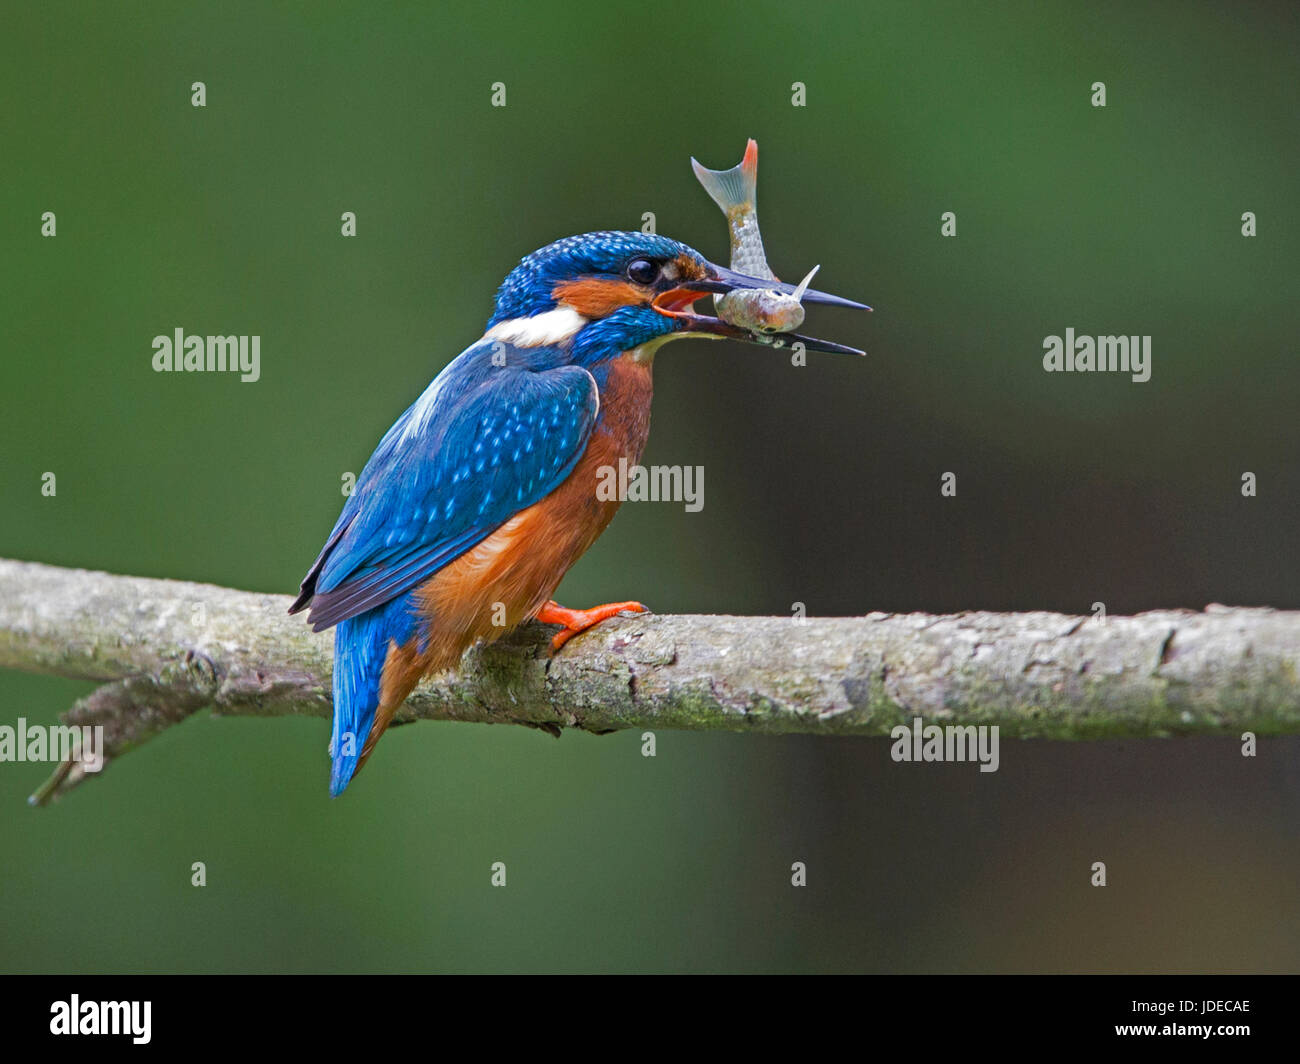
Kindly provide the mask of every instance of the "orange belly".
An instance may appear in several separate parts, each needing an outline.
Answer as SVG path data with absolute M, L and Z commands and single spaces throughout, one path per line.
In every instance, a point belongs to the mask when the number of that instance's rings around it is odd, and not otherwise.
M 602 467 L 617 467 L 621 457 L 631 465 L 639 461 L 647 438 L 652 387 L 650 366 L 625 356 L 613 362 L 601 395 L 601 416 L 582 457 L 563 483 L 543 499 L 513 516 L 488 537 L 453 561 L 419 588 L 417 597 L 427 630 L 426 650 L 418 654 L 416 641 L 390 649 L 383 673 L 380 713 L 387 719 L 425 673 L 456 666 L 464 650 L 479 640 L 492 640 L 532 617 L 551 597 L 568 569 L 588 549 L 613 518 L 621 500 L 597 497 Z

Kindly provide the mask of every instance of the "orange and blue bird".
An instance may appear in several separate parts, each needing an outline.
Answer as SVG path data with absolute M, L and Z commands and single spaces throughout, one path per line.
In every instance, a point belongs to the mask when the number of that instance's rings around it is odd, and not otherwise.
M 530 619 L 561 626 L 551 643 L 556 652 L 570 637 L 622 611 L 645 609 L 632 601 L 579 610 L 562 608 L 551 597 L 566 572 L 606 528 L 620 504 L 597 491 L 602 469 L 638 463 L 648 437 L 654 353 L 668 340 L 696 336 L 773 345 L 774 339 L 695 311 L 697 299 L 749 288 L 795 290 L 713 264 L 683 243 L 651 233 L 599 232 L 562 239 L 526 256 L 502 283 L 484 335 L 451 361 L 384 435 L 360 476 L 290 612 L 308 608 L 314 631 L 335 626 L 330 794 L 337 797 L 348 786 L 410 692 L 425 674 L 452 668 L 475 641 L 492 639 Z M 837 344 L 790 334 L 775 341 L 826 351 L 862 353 Z M 861 304 L 807 289 L 805 302 L 864 308 Z

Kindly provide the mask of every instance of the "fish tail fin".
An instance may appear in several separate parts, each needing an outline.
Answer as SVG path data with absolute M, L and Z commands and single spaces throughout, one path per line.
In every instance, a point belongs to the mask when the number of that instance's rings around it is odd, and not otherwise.
M 729 170 L 712 170 L 705 167 L 692 157 L 691 164 L 697 178 L 713 200 L 726 213 L 738 207 L 756 208 L 756 188 L 758 151 L 756 141 L 750 138 L 742 162 Z
M 332 684 L 333 700 L 333 725 L 329 750 L 331 758 L 330 796 L 336 797 L 342 794 L 367 758 L 379 734 L 391 719 L 395 706 L 387 707 L 382 720 L 375 720 L 381 708 L 384 667 L 392 644 L 401 647 L 411 639 L 415 626 L 414 604 L 408 594 L 340 622 L 336 629 Z

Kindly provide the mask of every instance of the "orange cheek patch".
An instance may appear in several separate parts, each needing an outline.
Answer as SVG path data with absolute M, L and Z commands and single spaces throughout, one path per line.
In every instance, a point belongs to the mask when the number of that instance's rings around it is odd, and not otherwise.
M 554 299 L 570 306 L 581 315 L 589 319 L 603 318 L 623 306 L 647 304 L 651 296 L 648 291 L 627 282 L 589 279 L 562 282 L 554 287 L 553 292 Z

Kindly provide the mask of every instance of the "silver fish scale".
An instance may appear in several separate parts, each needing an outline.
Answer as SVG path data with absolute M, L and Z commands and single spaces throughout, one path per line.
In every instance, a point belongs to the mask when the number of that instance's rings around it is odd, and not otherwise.
M 731 243 L 731 269 L 750 276 L 768 280 L 777 279 L 768 266 L 758 224 L 756 211 L 751 206 L 748 210 L 729 212 Z

